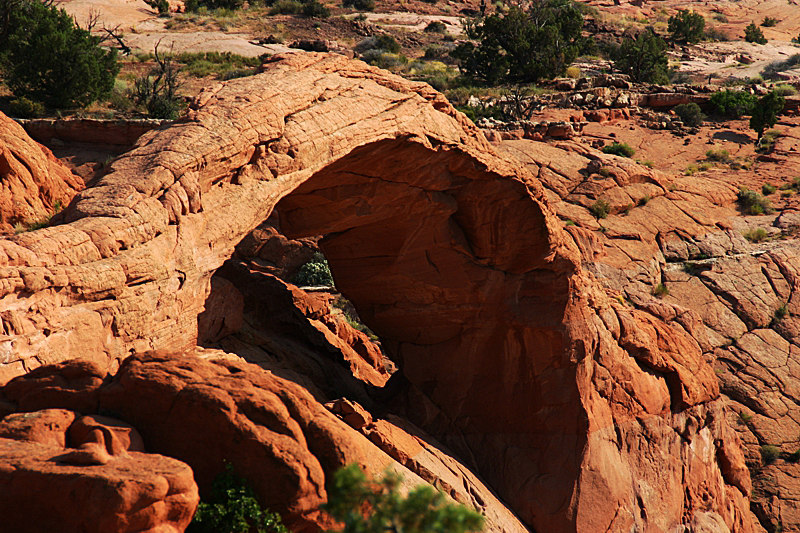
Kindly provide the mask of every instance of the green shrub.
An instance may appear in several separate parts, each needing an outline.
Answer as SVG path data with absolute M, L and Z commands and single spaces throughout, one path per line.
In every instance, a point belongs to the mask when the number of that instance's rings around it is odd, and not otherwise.
M 399 475 L 387 471 L 380 480 L 368 480 L 357 464 L 351 464 L 334 473 L 330 482 L 326 484 L 328 500 L 321 508 L 345 526 L 340 533 L 378 533 L 395 532 L 418 533 L 464 533 L 482 531 L 484 516 L 465 506 L 449 502 L 443 493 L 426 484 L 421 484 L 411 489 L 405 497 L 400 495 L 400 486 L 402 479 Z
M 144 0 L 146 4 L 153 8 L 157 10 L 159 14 L 169 14 L 169 2 L 166 0 Z
M 45 106 L 39 102 L 36 102 L 25 97 L 20 97 L 11 101 L 9 105 L 9 110 L 12 115 L 21 118 L 37 118 L 43 116 L 45 113 Z
M 745 41 L 760 44 L 766 44 L 767 40 L 764 36 L 760 28 L 752 21 L 745 29 Z
M 240 8 L 244 5 L 244 0 L 187 0 L 185 3 L 185 8 L 187 12 L 197 12 L 199 9 L 204 8 L 210 10 L 218 10 L 222 9 L 227 10 L 235 10 Z
M 676 115 L 680 118 L 684 125 L 691 127 L 697 127 L 701 126 L 705 117 L 702 112 L 698 104 L 691 102 L 693 103 L 680 104 L 672 108 Z
M 771 445 L 762 445 L 760 450 L 761 452 L 762 461 L 766 464 L 770 464 L 780 457 L 781 452 L 779 448 L 775 446 Z
M 798 91 L 794 86 L 787 84 L 781 84 L 774 87 L 771 91 L 780 96 L 791 96 L 796 95 Z
M 669 290 L 667 286 L 663 283 L 659 283 L 653 290 L 653 295 L 659 298 L 662 298 L 669 295 Z
M 765 198 L 760 194 L 745 187 L 741 187 L 737 195 L 737 201 L 743 213 L 747 215 L 755 215 L 768 214 L 772 212 L 769 200 Z
M 774 185 L 769 184 L 766 184 L 762 185 L 762 194 L 766 196 L 775 193 L 777 189 Z
M 680 9 L 677 14 L 669 18 L 668 23 L 668 30 L 672 35 L 672 39 L 679 41 L 693 43 L 700 41 L 704 38 L 705 19 L 701 14 L 690 11 L 686 9 Z
M 374 0 L 342 0 L 342 7 L 346 8 L 351 7 L 356 10 L 361 11 L 373 11 L 375 8 L 375 4 Z
M 440 21 L 431 21 L 424 29 L 425 32 L 432 33 L 445 33 L 447 29 L 447 25 Z
M 711 161 L 720 162 L 730 162 L 730 156 L 728 151 L 724 149 L 715 150 L 710 148 L 705 154 L 707 159 Z
M 765 229 L 761 228 L 756 228 L 758 229 L 753 229 L 748 231 L 744 233 L 744 237 L 749 241 L 755 243 L 761 242 L 766 239 L 768 234 Z
M 722 91 L 718 91 L 711 96 L 710 100 L 710 104 L 717 114 L 730 118 L 738 118 L 746 114 L 750 114 L 756 102 L 757 97 L 747 92 L 730 90 L 726 90 Z
M 201 502 L 198 507 L 193 519 L 186 531 L 190 533 L 227 533 L 231 532 L 280 533 L 288 533 L 279 516 L 260 507 L 256 499 L 254 491 L 245 480 L 234 473 L 232 465 L 226 463 L 225 470 L 216 477 L 212 485 L 212 499 L 208 502 Z
M 612 53 L 615 68 L 629 75 L 634 82 L 665 83 L 669 81 L 668 71 L 667 44 L 652 28 L 647 28 L 636 36 L 636 38 L 625 37 L 619 48 Z
M 649 202 L 651 198 L 649 195 L 645 195 L 638 200 L 637 204 L 640 206 L 645 206 Z
M 778 73 L 788 70 L 796 69 L 800 62 L 800 54 L 794 54 L 786 59 L 772 62 L 764 68 L 763 68 L 761 73 L 764 78 L 775 79 Z
M 302 266 L 292 281 L 297 285 L 304 286 L 333 286 L 334 282 L 327 260 L 322 253 L 316 252 L 311 261 Z
M 777 116 L 783 111 L 785 103 L 785 98 L 772 91 L 756 101 L 753 108 L 749 126 L 757 132 L 757 140 L 761 140 L 765 129 L 774 126 L 777 121 Z
M 115 50 L 106 50 L 98 46 L 102 38 L 76 26 L 73 18 L 62 9 L 46 5 L 38 0 L 21 0 L 16 2 L 8 2 L 0 8 L 0 18 L 5 18 L 5 32 L 0 31 L 0 63 L 5 83 L 17 98 L 25 97 L 55 108 L 81 107 L 108 96 L 111 92 L 119 67 Z
M 293 15 L 300 14 L 303 9 L 303 4 L 296 0 L 277 0 L 272 5 L 269 12 L 270 15 Z
M 180 84 L 178 77 L 178 68 L 172 55 L 159 53 L 157 45 L 155 51 L 156 66 L 147 74 L 135 80 L 131 98 L 136 104 L 145 108 L 151 118 L 155 118 L 171 120 L 176 118 L 185 104 L 178 92 Z
M 634 149 L 626 143 L 620 143 L 615 141 L 610 145 L 605 146 L 601 149 L 604 153 L 609 154 L 630 158 L 635 154 L 635 149 Z
M 304 3 L 302 10 L 302 14 L 307 17 L 320 18 L 328 18 L 330 15 L 330 9 L 318 1 L 316 0 L 311 0 Z
M 774 313 L 774 321 L 779 321 L 785 318 L 788 314 L 788 304 L 783 304 L 783 305 L 776 309 Z
M 602 199 L 597 199 L 589 208 L 590 212 L 598 219 L 605 219 L 610 212 L 610 206 L 608 202 Z
M 778 20 L 778 19 L 767 16 L 761 21 L 761 26 L 766 27 L 773 27 L 777 25 L 779 21 Z
M 492 85 L 503 83 L 530 83 L 563 75 L 566 69 L 586 47 L 588 41 L 582 37 L 583 15 L 573 0 L 543 0 L 527 4 L 526 10 L 514 4 L 506 11 L 499 11 L 484 17 L 466 21 L 465 32 L 470 40 L 459 44 L 451 54 L 467 77 Z

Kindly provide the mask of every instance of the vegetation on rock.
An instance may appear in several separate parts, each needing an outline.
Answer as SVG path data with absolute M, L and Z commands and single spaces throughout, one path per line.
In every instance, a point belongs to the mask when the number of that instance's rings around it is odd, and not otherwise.
M 626 36 L 619 48 L 613 52 L 615 68 L 629 75 L 634 82 L 665 83 L 669 81 L 668 71 L 667 44 L 652 28 L 647 28 L 634 38 Z
M 756 101 L 753 107 L 749 126 L 757 132 L 759 142 L 761 140 L 765 129 L 774 126 L 777 121 L 777 117 L 783 110 L 785 103 L 785 99 L 776 92 L 774 90 Z
M 697 127 L 701 126 L 705 117 L 698 104 L 692 102 L 690 103 L 677 105 L 673 110 L 678 117 L 680 118 L 684 125 L 692 127 Z
M 224 471 L 217 476 L 212 485 L 212 499 L 208 502 L 200 502 L 192 522 L 187 529 L 187 533 L 287 533 L 287 529 L 283 526 L 280 516 L 262 508 L 256 499 L 254 492 L 245 479 L 235 474 L 231 463 L 226 463 Z
M 685 9 L 680 9 L 677 14 L 669 18 L 668 23 L 668 29 L 671 34 L 673 40 L 692 43 L 698 42 L 704 38 L 705 20 L 703 16 L 698 13 Z
M 334 286 L 333 278 L 326 259 L 323 254 L 316 252 L 313 257 L 312 260 L 302 266 L 294 278 L 294 283 L 301 286 Z
M 572 0 L 535 0 L 526 10 L 514 5 L 505 13 L 497 13 L 469 21 L 466 25 L 466 32 L 471 41 L 460 44 L 450 55 L 458 61 L 463 72 L 470 78 L 493 85 L 504 83 L 531 83 L 539 80 L 563 75 L 567 68 L 583 49 L 585 42 L 580 35 L 583 24 L 583 15 Z
M 399 490 L 402 479 L 398 474 L 387 472 L 378 480 L 369 480 L 357 464 L 351 464 L 335 472 L 332 479 L 327 485 L 328 502 L 322 506 L 332 517 L 344 525 L 340 533 L 382 533 L 391 532 L 414 533 L 463 533 L 480 531 L 483 527 L 484 516 L 464 506 L 448 502 L 443 493 L 426 484 L 420 485 L 410 490 L 407 496 L 403 497 Z
M 745 91 L 727 90 L 719 91 L 713 94 L 710 99 L 710 104 L 717 114 L 721 115 L 728 118 L 735 119 L 751 113 L 757 99 L 757 97 Z
M 767 40 L 763 34 L 760 28 L 752 21 L 745 29 L 745 41 L 760 44 L 766 44 Z
M 72 17 L 63 10 L 40 0 L 18 0 L 13 2 L 5 2 L 0 8 L 0 66 L 6 84 L 16 97 L 23 97 L 56 108 L 82 107 L 110 95 L 119 67 L 115 50 L 105 50 L 99 47 L 100 38 L 77 26 Z
M 604 146 L 602 149 L 603 152 L 607 154 L 618 155 L 616 156 L 631 158 L 635 153 L 635 149 L 626 143 L 615 142 L 610 145 Z

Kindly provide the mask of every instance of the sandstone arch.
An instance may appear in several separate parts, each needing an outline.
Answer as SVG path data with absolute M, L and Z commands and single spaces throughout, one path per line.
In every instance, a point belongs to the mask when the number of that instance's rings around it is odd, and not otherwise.
M 264 74 L 223 84 L 200 95 L 186 121 L 147 135 L 94 188 L 84 191 L 62 215 L 62 225 L 0 241 L 0 348 L 2 381 L 41 363 L 82 356 L 112 368 L 127 354 L 152 349 L 185 349 L 195 344 L 197 314 L 202 310 L 212 273 L 231 255 L 234 246 L 280 202 L 286 229 L 292 235 L 328 233 L 323 245 L 342 288 L 403 363 L 403 370 L 418 392 L 407 397 L 410 414 L 424 427 L 445 440 L 482 474 L 526 523 L 542 531 L 629 531 L 634 525 L 665 530 L 710 512 L 736 531 L 749 531 L 745 499 L 749 481 L 738 448 L 718 445 L 730 430 L 721 417 L 715 378 L 689 337 L 650 317 L 615 303 L 581 270 L 578 248 L 551 213 L 539 183 L 526 170 L 499 157 L 475 127 L 430 88 L 334 55 L 300 54 L 277 58 Z

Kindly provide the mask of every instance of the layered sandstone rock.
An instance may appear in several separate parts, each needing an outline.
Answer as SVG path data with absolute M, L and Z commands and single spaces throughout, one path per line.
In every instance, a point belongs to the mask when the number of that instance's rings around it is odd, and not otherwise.
M 370 427 L 369 439 L 338 418 L 300 386 L 224 352 L 203 349 L 200 357 L 149 355 L 128 358 L 117 374 L 96 389 L 89 384 L 95 373 L 91 365 L 61 364 L 39 368 L 38 376 L 17 378 L 0 390 L 15 405 L 71 405 L 69 394 L 57 395 L 38 385 L 48 376 L 51 383 L 62 382 L 64 375 L 84 374 L 87 390 L 97 395 L 98 402 L 91 411 L 114 412 L 115 416 L 134 424 L 136 428 L 99 416 L 78 416 L 72 411 L 57 409 L 10 414 L 0 424 L 0 490 L 4 481 L 22 487 L 19 497 L 30 496 L 27 472 L 3 471 L 3 458 L 16 465 L 17 455 L 3 456 L 3 437 L 11 432 L 18 438 L 44 443 L 55 433 L 63 440 L 68 425 L 70 439 L 79 449 L 58 457 L 63 464 L 89 464 L 86 454 L 97 441 L 97 431 L 111 456 L 133 458 L 125 466 L 143 470 L 125 481 L 120 499 L 144 492 L 135 484 L 149 475 L 164 475 L 158 467 L 168 459 L 132 450 L 166 454 L 190 465 L 189 480 L 193 472 L 202 493 L 210 496 L 212 480 L 223 470 L 226 461 L 252 485 L 262 505 L 280 513 L 291 531 L 317 531 L 332 524 L 318 508 L 326 499 L 324 481 L 337 469 L 354 462 L 364 465 L 370 475 L 379 475 L 388 467 L 404 475 L 407 486 L 427 481 L 446 491 L 453 499 L 483 512 L 487 516 L 485 532 L 526 533 L 526 529 L 483 483 L 439 445 L 426 443 L 426 435 L 412 436 L 388 420 L 378 420 Z M 110 526 L 108 520 L 99 523 L 111 529 L 86 529 L 90 531 L 130 531 L 125 524 L 137 522 L 146 511 L 122 507 L 114 510 L 120 525 Z M 193 509 L 177 509 L 167 502 L 168 514 L 185 527 Z M 71 476 L 75 485 L 96 472 L 76 472 L 74 468 L 64 468 L 62 476 Z M 177 501 L 188 500 L 170 477 L 170 498 Z M 33 529 L 45 530 L 48 523 L 27 518 Z M 374 445 L 376 432 L 389 438 Z M 53 490 L 70 490 L 55 480 Z M 40 469 L 38 455 L 30 461 Z M 149 497 L 159 503 L 158 491 Z M 173 531 L 168 524 L 158 531 Z M 146 462 L 155 456 L 154 465 Z
M 584 268 L 576 239 L 593 242 L 586 233 L 566 233 L 548 202 L 548 175 L 500 157 L 473 125 L 430 88 L 337 56 L 299 54 L 275 58 L 263 74 L 225 83 L 201 94 L 185 122 L 145 136 L 134 150 L 113 162 L 110 173 L 81 195 L 59 220 L 65 224 L 0 242 L 3 375 L 6 379 L 42 363 L 84 356 L 112 372 L 127 353 L 152 349 L 190 349 L 197 341 L 197 317 L 207 299 L 211 277 L 240 241 L 276 208 L 287 237 L 294 239 L 325 234 L 319 245 L 329 259 L 338 287 L 380 339 L 410 385 L 394 401 L 413 423 L 452 449 L 468 467 L 474 468 L 527 525 L 550 532 L 660 530 L 713 522 L 736 531 L 750 531 L 747 474 L 719 405 L 717 381 L 698 344 L 678 325 L 665 323 L 654 310 L 632 309 L 610 297 Z M 123 409 L 127 379 L 144 390 L 161 387 L 159 379 L 137 380 L 140 363 L 129 362 L 107 394 Z M 615 211 L 649 190 L 633 166 L 617 165 L 619 183 L 643 186 L 614 198 Z M 247 400 L 215 400 L 222 392 L 201 380 L 196 394 L 209 401 L 208 416 L 222 416 L 218 406 L 247 405 Z M 164 373 L 164 387 L 180 387 L 174 364 L 163 360 L 147 372 Z M 295 502 L 300 517 L 325 497 L 317 489 Z M 320 470 L 307 470 L 310 487 L 322 487 Z M 160 419 L 157 411 L 131 421 L 141 432 L 147 418 Z M 340 456 L 349 438 L 326 452 Z M 587 180 L 583 194 L 588 199 L 597 186 Z M 249 395 L 258 389 L 240 382 Z
M 8 117 L 0 114 L 0 232 L 11 232 L 15 224 L 19 224 L 23 227 L 46 219 L 53 214 L 58 206 L 66 206 L 77 192 L 83 187 L 82 181 L 57 160 L 48 149 L 30 139 L 23 128 Z

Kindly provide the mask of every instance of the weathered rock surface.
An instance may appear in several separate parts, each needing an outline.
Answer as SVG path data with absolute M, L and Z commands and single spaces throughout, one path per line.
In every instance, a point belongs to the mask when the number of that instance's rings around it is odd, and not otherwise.
M 340 57 L 306 53 L 276 58 L 263 74 L 220 85 L 200 95 L 187 120 L 164 131 L 148 133 L 133 150 L 112 163 L 111 172 L 82 194 L 59 219 L 63 225 L 0 241 L 0 296 L 2 375 L 7 379 L 40 364 L 82 355 L 111 372 L 128 353 L 153 349 L 190 349 L 197 341 L 197 318 L 208 295 L 211 276 L 234 251 L 234 247 L 277 207 L 285 235 L 292 239 L 319 235 L 339 288 L 375 333 L 410 384 L 396 400 L 410 421 L 452 449 L 470 467 L 475 469 L 521 519 L 536 530 L 556 532 L 668 530 L 700 523 L 722 524 L 734 531 L 751 531 L 746 474 L 719 404 L 717 379 L 684 326 L 661 319 L 670 309 L 632 309 L 610 297 L 581 263 L 586 254 L 561 227 L 542 184 L 567 184 L 555 173 L 537 172 L 500 157 L 477 130 L 432 89 Z M 193 361 L 147 363 L 131 358 L 109 387 L 100 386 L 100 400 L 125 410 L 127 390 L 148 396 L 151 387 L 169 392 L 185 388 L 178 368 Z M 226 416 L 226 409 L 247 409 L 249 395 L 268 395 L 269 386 L 237 381 L 233 378 L 224 388 L 204 384 L 219 379 L 208 367 L 197 367 L 204 380 L 176 399 L 197 398 L 211 420 Z M 321 466 L 296 470 L 276 461 L 275 468 L 305 488 L 295 494 L 293 515 L 302 523 L 322 499 L 323 459 L 298 445 L 298 453 Z M 652 191 L 669 189 L 632 164 L 617 164 L 611 206 L 615 214 Z M 581 175 L 570 212 L 587 214 L 585 206 L 606 184 L 584 180 L 574 158 L 557 158 L 548 166 L 567 165 L 566 181 Z M 286 428 L 285 438 L 297 443 L 306 438 L 299 419 L 265 397 L 283 417 L 254 411 L 259 420 Z M 145 420 L 160 420 L 168 404 L 130 419 L 151 449 Z M 195 444 L 205 457 L 222 457 L 205 437 Z M 297 410 L 313 410 L 311 398 L 298 393 L 299 403 L 283 398 Z M 626 248 L 646 263 L 652 242 Z M 681 228 L 701 225 L 675 206 Z M 232 418 L 237 432 L 257 431 L 243 418 Z M 686 204 L 695 200 L 692 192 L 674 191 Z M 608 228 L 623 241 L 625 228 Z M 309 438 L 309 447 L 331 441 Z M 339 447 L 324 453 L 345 456 Z M 210 480 L 198 471 L 201 487 Z
M 3 517 L 2 530 L 35 533 L 44 531 L 79 532 L 121 532 L 178 533 L 183 531 L 190 521 L 198 502 L 197 490 L 190 467 L 174 459 L 152 454 L 132 453 L 126 458 L 95 466 L 67 464 L 61 460 L 65 449 L 31 442 L 0 438 L 0 511 Z
M 142 434 L 117 421 L 94 415 L 80 417 L 69 427 L 69 436 L 80 449 L 60 457 L 61 462 L 76 463 L 77 453 L 96 440 L 93 432 L 101 431 L 110 455 L 141 459 L 148 455 L 132 451 L 144 449 L 179 459 L 191 466 L 201 490 L 210 494 L 211 483 L 227 461 L 252 484 L 262 504 L 281 513 L 292 531 L 315 531 L 330 524 L 317 507 L 326 500 L 324 481 L 333 471 L 354 461 L 364 465 L 373 476 L 391 466 L 406 476 L 406 483 L 415 484 L 424 480 L 446 490 L 453 499 L 483 511 L 487 517 L 486 531 L 524 533 L 526 529 L 473 474 L 447 453 L 384 420 L 378 420 L 384 434 L 391 431 L 390 445 L 375 445 L 328 410 L 300 386 L 224 352 L 205 350 L 202 357 L 142 356 L 128 358 L 114 377 L 96 390 L 100 399 L 94 410 L 110 412 L 136 426 Z M 0 423 L 0 436 L 6 426 L 17 427 L 21 419 L 34 429 L 43 426 L 41 421 L 75 413 L 57 409 L 12 414 Z M 4 389 L 31 389 L 30 402 L 58 405 L 69 403 L 65 396 L 56 396 L 22 385 L 30 379 L 27 375 L 11 381 Z M 41 367 L 39 374 L 49 373 L 55 381 L 74 369 L 67 365 Z M 92 377 L 91 366 L 83 366 L 88 379 Z M 22 473 L 13 483 L 22 483 Z M 32 437 L 42 432 L 30 431 Z M 32 378 L 34 385 L 42 379 Z
M 47 409 L 9 414 L 0 421 L 0 511 L 3 517 L 2 530 L 38 533 L 42 531 L 85 532 L 182 532 L 189 523 L 199 500 L 191 469 L 185 464 L 167 457 L 145 453 L 141 438 L 131 426 L 107 417 L 87 416 L 65 409 Z M 42 390 L 40 400 L 55 405 L 69 404 L 65 396 L 53 396 Z M 53 376 L 72 372 L 74 367 L 50 368 Z
M 10 232 L 17 223 L 25 225 L 40 221 L 52 215 L 57 205 L 66 206 L 83 186 L 81 179 L 74 175 L 53 156 L 51 152 L 31 139 L 20 125 L 4 115 L 0 114 L 0 232 Z
M 540 175 L 560 216 L 576 224 L 567 228 L 582 251 L 583 262 L 608 286 L 618 290 L 636 307 L 644 309 L 691 335 L 707 361 L 713 361 L 725 400 L 729 424 L 736 430 L 737 438 L 721 438 L 719 443 L 743 441 L 746 463 L 753 476 L 752 504 L 763 527 L 770 531 L 800 529 L 800 486 L 794 481 L 800 473 L 794 453 L 800 448 L 800 414 L 795 380 L 800 376 L 800 343 L 796 301 L 800 267 L 792 220 L 796 211 L 788 210 L 776 217 L 740 217 L 734 209 L 735 183 L 728 183 L 725 173 L 710 173 L 705 176 L 673 177 L 667 183 L 664 176 L 630 162 L 592 152 L 584 147 L 562 143 L 569 155 L 540 143 L 506 142 L 502 147 Z M 766 227 L 779 240 L 769 243 L 748 243 L 741 235 L 751 227 Z M 610 214 L 605 218 L 594 218 L 587 209 L 600 198 L 609 202 Z M 726 480 L 750 492 L 738 459 L 739 474 L 727 473 Z M 618 180 L 622 170 L 629 176 L 638 174 L 634 184 Z M 625 202 L 623 193 L 628 193 L 632 203 L 627 210 L 616 207 Z M 661 300 L 651 294 L 661 282 Z M 575 169 L 586 168 L 583 178 Z

